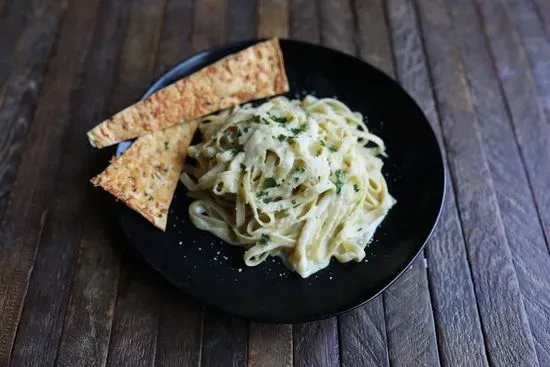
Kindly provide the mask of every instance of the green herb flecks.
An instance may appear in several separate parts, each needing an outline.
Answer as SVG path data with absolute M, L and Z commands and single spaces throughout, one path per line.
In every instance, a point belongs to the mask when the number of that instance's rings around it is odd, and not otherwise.
M 277 186 L 277 182 L 276 181 L 273 177 L 268 177 L 270 178 L 266 178 L 263 183 L 263 187 L 264 189 L 276 187 Z
M 286 136 L 281 134 L 277 136 L 278 141 L 282 142 L 283 141 L 288 137 Z
M 332 182 L 335 186 L 336 190 L 336 193 L 339 194 L 341 193 L 342 186 L 344 185 L 345 177 L 344 171 L 343 173 L 342 170 L 338 170 L 336 171 L 335 172 L 335 180 L 332 180 Z
M 307 130 L 307 125 L 305 124 L 301 124 L 299 128 L 292 128 L 291 131 L 293 134 L 297 135 Z
M 276 122 L 280 124 L 284 124 L 288 122 L 288 119 L 285 117 L 279 117 L 274 115 L 270 113 L 268 113 L 271 119 Z
M 270 236 L 264 233 L 262 233 L 258 242 L 261 245 L 267 245 L 267 244 L 270 240 Z

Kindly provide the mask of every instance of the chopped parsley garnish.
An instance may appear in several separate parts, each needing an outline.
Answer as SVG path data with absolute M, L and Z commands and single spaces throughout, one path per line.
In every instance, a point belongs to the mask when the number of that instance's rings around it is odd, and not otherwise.
M 268 177 L 270 178 L 266 178 L 263 183 L 263 187 L 264 189 L 276 187 L 277 186 L 277 182 L 276 181 L 273 177 Z
M 336 170 L 335 173 L 336 180 L 332 181 L 336 188 L 336 193 L 339 194 L 341 193 L 341 190 L 344 183 L 345 178 L 345 174 L 341 171 L 343 170 Z
M 243 129 L 245 133 L 249 133 L 248 132 L 250 128 L 247 126 L 248 127 L 244 127 L 244 129 Z
M 305 172 L 305 168 L 301 167 L 296 167 L 295 166 L 294 171 L 299 173 L 303 173 Z
M 297 204 L 296 200 L 293 199 L 292 202 L 293 205 L 296 205 Z
M 261 123 L 261 116 L 257 115 L 253 115 L 251 119 L 254 123 Z
M 237 131 L 237 138 L 240 138 L 242 134 L 241 130 L 239 128 Z
M 357 184 L 354 184 L 353 187 L 356 192 L 360 191 L 359 190 L 359 188 Z
M 270 113 L 268 113 L 271 119 L 276 122 L 280 124 L 283 124 L 288 122 L 288 119 L 285 117 L 280 117 L 273 115 Z
M 241 150 L 237 148 L 233 148 L 232 150 L 231 148 L 231 152 L 232 156 L 236 156 L 240 151 L 241 153 Z
M 266 196 L 268 194 L 267 191 L 259 191 L 257 195 L 259 197 Z
M 270 236 L 264 233 L 262 233 L 260 237 L 260 240 L 258 241 L 260 245 L 266 245 L 270 239 Z
M 246 166 L 245 165 L 241 163 L 240 166 L 242 171 L 246 171 Z
M 320 140 L 320 142 L 321 146 L 326 147 L 326 142 L 325 144 L 324 140 Z
M 306 131 L 307 127 L 307 125 L 305 124 L 301 124 L 299 128 L 293 128 L 291 129 L 292 133 L 296 135 L 302 132 Z
M 277 136 L 277 138 L 280 142 L 284 141 L 287 137 L 284 135 L 281 134 Z
M 329 147 L 329 150 L 332 152 L 336 152 L 337 150 L 337 148 L 336 147 L 332 145 L 332 146 Z

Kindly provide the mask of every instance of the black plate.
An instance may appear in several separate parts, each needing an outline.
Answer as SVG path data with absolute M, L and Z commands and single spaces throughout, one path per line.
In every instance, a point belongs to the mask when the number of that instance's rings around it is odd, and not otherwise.
M 354 308 L 370 300 L 391 284 L 410 264 L 422 249 L 437 221 L 444 196 L 445 178 L 443 161 L 436 138 L 427 120 L 417 105 L 399 85 L 379 70 L 355 58 L 327 48 L 295 41 L 280 40 L 290 84 L 289 98 L 301 97 L 307 93 L 322 97 L 336 97 L 368 118 L 367 126 L 385 141 L 389 157 L 385 159 L 384 172 L 391 193 L 398 201 L 377 231 L 373 241 L 366 250 L 367 256 L 363 262 L 342 264 L 333 261 L 329 267 L 305 279 L 286 269 L 279 259 L 272 259 L 254 268 L 245 266 L 242 259 L 243 249 L 225 243 L 209 233 L 196 229 L 189 219 L 188 212 L 189 199 L 182 184 L 178 185 L 170 210 L 166 234 L 159 231 L 139 215 L 121 204 L 115 205 L 122 227 L 129 240 L 149 263 L 180 289 L 225 312 L 255 321 L 294 323 L 326 318 Z M 149 90 L 145 96 L 229 54 L 249 46 L 258 41 L 246 41 L 214 48 L 200 53 L 181 63 L 157 81 Z M 118 148 L 119 154 L 128 144 L 122 143 Z

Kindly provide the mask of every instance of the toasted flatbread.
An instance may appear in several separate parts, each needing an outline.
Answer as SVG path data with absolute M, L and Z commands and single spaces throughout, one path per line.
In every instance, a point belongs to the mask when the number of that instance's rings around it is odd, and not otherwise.
M 160 90 L 148 98 L 125 109 L 104 121 L 88 132 L 88 138 L 92 146 L 100 148 L 169 127 L 184 121 L 189 121 L 238 104 L 286 92 L 289 88 L 281 50 L 277 39 L 272 39 L 252 46 L 234 54 L 230 55 L 167 87 Z
M 142 215 L 160 229 L 164 231 L 166 227 L 168 211 L 181 171 L 182 171 L 187 150 L 197 126 L 197 121 L 193 121 L 181 124 L 138 138 L 126 152 L 118 158 L 114 158 L 109 167 L 90 181 L 95 185 L 101 187 Z

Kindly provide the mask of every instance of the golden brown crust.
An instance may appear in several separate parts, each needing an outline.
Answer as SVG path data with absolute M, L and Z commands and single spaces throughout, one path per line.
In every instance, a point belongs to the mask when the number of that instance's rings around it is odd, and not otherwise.
M 148 98 L 124 109 L 88 132 L 89 141 L 94 146 L 100 148 L 169 127 L 182 122 L 195 119 L 225 108 L 250 101 L 286 92 L 289 88 L 282 53 L 277 39 L 272 39 L 254 45 L 237 53 L 230 55 L 167 87 L 160 90 Z
M 169 207 L 182 170 L 187 150 L 197 126 L 197 120 L 175 126 L 138 138 L 122 156 L 113 159 L 110 165 L 101 173 L 90 180 L 93 184 L 101 187 L 142 215 L 156 226 L 164 231 L 166 226 Z

